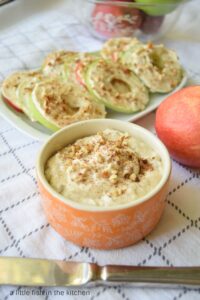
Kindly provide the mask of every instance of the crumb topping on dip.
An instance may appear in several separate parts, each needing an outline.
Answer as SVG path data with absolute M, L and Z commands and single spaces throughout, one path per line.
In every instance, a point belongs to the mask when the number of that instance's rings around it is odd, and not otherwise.
M 127 133 L 109 129 L 100 132 L 95 135 L 83 138 L 68 146 L 59 151 L 48 160 L 45 169 L 45 175 L 49 183 L 56 191 L 72 201 L 102 207 L 114 206 L 129 203 L 149 193 L 158 183 L 162 176 L 162 162 L 160 156 L 147 144 L 138 138 L 132 137 Z

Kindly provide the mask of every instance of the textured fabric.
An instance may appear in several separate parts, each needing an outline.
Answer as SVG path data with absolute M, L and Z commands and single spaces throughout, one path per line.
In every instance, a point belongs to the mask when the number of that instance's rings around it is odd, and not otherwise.
M 122 250 L 108 251 L 99 251 L 91 249 L 78 247 L 60 237 L 49 225 L 43 212 L 35 178 L 35 158 L 42 144 L 21 133 L 0 117 L 0 256 L 14 256 L 95 262 L 99 264 L 113 264 L 178 266 L 200 265 L 200 172 L 183 166 L 173 161 L 173 166 L 171 182 L 166 202 L 166 207 L 163 217 L 156 229 L 142 241 L 136 245 Z M 37 68 L 46 54 L 54 49 L 65 48 L 71 50 L 96 50 L 101 46 L 101 42 L 92 38 L 87 31 L 71 13 L 69 0 L 67 6 L 60 10 L 37 14 L 25 20 L 17 27 L 0 31 L 0 80 L 14 70 Z M 26 289 L 15 287 L 0 287 L 0 300 L 15 299 L 75 299 L 101 299 L 174 300 L 192 300 L 200 299 L 200 289 L 157 289 L 117 287 L 105 286 L 83 290 L 88 296 L 82 294 L 70 295 L 71 290 L 65 288 L 59 289 Z M 200 73 L 199 52 L 200 48 L 199 29 L 200 25 L 199 12 L 199 0 L 188 4 L 182 14 L 179 22 L 163 41 L 169 46 L 177 50 L 181 60 L 189 75 L 189 84 L 200 83 Z M 154 132 L 154 122 L 155 112 L 136 122 Z M 3 9 L 5 14 L 7 9 L 15 8 L 16 2 Z M 29 295 L 23 295 L 19 292 L 30 291 Z M 59 295 L 58 291 L 63 292 L 66 297 Z

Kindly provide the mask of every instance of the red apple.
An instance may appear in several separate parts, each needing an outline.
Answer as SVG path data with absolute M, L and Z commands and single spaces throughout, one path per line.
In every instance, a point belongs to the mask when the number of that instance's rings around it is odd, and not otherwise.
M 92 13 L 92 23 L 94 28 L 96 32 L 105 38 L 111 38 L 121 36 L 132 36 L 135 29 L 139 28 L 142 22 L 142 13 L 138 9 L 119 6 L 112 4 L 99 4 L 101 3 L 95 5 L 95 7 Z M 123 0 L 120 2 L 125 1 Z
M 158 137 L 161 139 L 168 149 L 172 157 L 183 164 L 186 165 L 199 168 L 200 166 L 200 86 L 190 86 L 192 87 L 187 87 L 169 96 L 159 107 L 156 114 L 156 122 L 155 126 Z
M 142 23 L 140 27 L 141 30 L 146 34 L 153 34 L 158 32 L 163 22 L 165 17 L 163 16 L 150 16 L 146 14 L 144 14 L 144 18 Z

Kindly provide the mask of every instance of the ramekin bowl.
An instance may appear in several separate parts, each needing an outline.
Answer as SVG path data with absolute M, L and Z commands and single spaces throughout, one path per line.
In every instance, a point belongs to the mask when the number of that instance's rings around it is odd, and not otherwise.
M 50 224 L 61 236 L 77 245 L 101 249 L 112 249 L 125 247 L 136 243 L 152 231 L 159 221 L 163 212 L 165 204 L 165 199 L 171 171 L 171 161 L 167 150 L 160 140 L 149 131 L 137 125 L 117 120 L 106 119 L 102 120 L 94 120 L 84 121 L 68 126 L 51 136 L 42 148 L 38 156 L 36 168 L 39 189 L 41 194 L 43 208 Z M 163 174 L 161 180 L 155 188 L 143 197 L 123 205 L 112 207 L 97 207 L 74 202 L 74 201 L 65 198 L 54 190 L 47 181 L 44 174 L 45 165 L 47 161 L 53 154 L 67 145 L 83 137 L 95 134 L 99 131 L 108 128 L 126 132 L 142 139 L 160 154 L 163 164 Z

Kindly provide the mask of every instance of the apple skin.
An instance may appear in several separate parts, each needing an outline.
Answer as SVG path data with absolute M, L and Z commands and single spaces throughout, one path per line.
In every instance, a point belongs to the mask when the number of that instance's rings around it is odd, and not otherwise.
M 58 131 L 60 128 L 51 122 L 46 119 L 39 111 L 35 105 L 32 99 L 33 98 L 30 98 L 29 105 L 29 111 L 30 109 L 32 116 L 33 114 L 33 118 L 46 128 L 54 132 Z
M 148 34 L 154 34 L 158 32 L 160 28 L 163 23 L 165 17 L 163 16 L 150 16 L 144 13 L 144 18 L 142 23 L 140 27 L 143 33 Z
M 100 4 L 100 3 L 95 5 L 95 7 L 92 13 L 92 23 L 93 27 L 98 34 L 105 38 L 110 38 L 122 36 L 132 36 L 135 29 L 139 28 L 142 22 L 142 13 L 137 8 L 121 7 L 116 5 Z M 123 0 L 120 2 L 125 1 Z
M 4 102 L 5 102 L 11 107 L 18 112 L 23 113 L 23 110 L 17 106 L 10 100 L 4 97 L 3 98 Z
M 187 87 L 171 95 L 162 102 L 158 109 L 156 113 L 156 120 L 155 125 L 156 131 L 158 136 L 168 149 L 172 157 L 176 160 L 185 165 L 196 168 L 200 168 L 200 98 L 200 86 L 190 86 L 192 87 Z
M 82 86 L 86 88 L 86 85 L 82 77 L 81 76 L 80 72 L 82 71 L 84 67 L 82 63 L 80 62 L 79 61 L 76 65 L 75 70 L 75 75 L 77 82 L 78 83 Z
M 144 13 L 144 18 L 142 23 L 140 27 L 141 30 L 146 34 L 153 34 L 158 32 L 163 22 L 165 17 L 163 16 L 150 16 Z
M 142 7 L 141 5 L 140 9 L 144 11 L 146 13 L 153 16 L 159 16 L 167 14 L 175 10 L 179 3 L 180 3 L 184 0 L 135 0 L 134 2 L 138 3 L 139 4 L 149 4 L 149 6 L 145 7 L 146 6 Z M 155 4 L 155 8 L 150 6 L 154 4 Z M 160 3 L 160 7 L 159 5 Z M 162 5 L 163 3 L 163 7 Z M 172 3 L 169 3 L 170 2 Z M 167 5 L 168 4 L 170 5 Z

